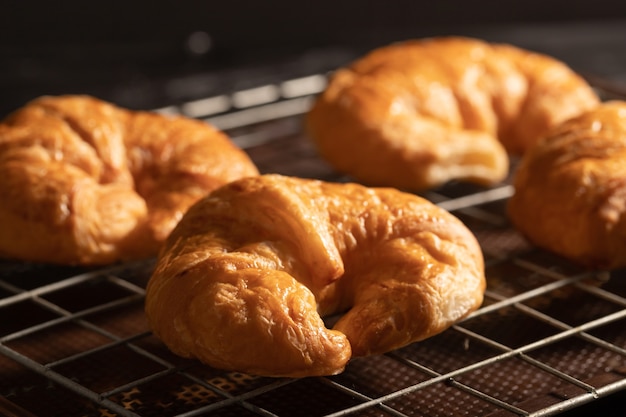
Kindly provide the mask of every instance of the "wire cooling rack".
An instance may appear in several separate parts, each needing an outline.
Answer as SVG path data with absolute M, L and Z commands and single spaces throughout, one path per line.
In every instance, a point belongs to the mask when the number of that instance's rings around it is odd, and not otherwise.
M 477 235 L 485 255 L 488 284 L 484 305 L 471 316 L 437 336 L 384 355 L 354 359 L 341 375 L 297 379 L 267 378 L 217 370 L 173 355 L 150 333 L 143 312 L 144 289 L 154 264 L 151 260 L 96 269 L 88 269 L 1 261 L 0 271 L 0 413 L 9 416 L 339 416 L 550 416 L 626 389 L 626 272 L 585 271 L 558 257 L 530 246 L 510 225 L 503 209 L 513 189 L 507 181 L 491 189 L 455 182 L 423 195 L 456 215 Z M 269 172 L 334 181 L 346 181 L 320 159 L 302 131 L 302 116 L 325 83 L 325 74 L 318 74 L 225 95 L 192 101 L 157 111 L 179 113 L 208 121 L 227 131 L 238 145 L 246 150 L 263 173 Z

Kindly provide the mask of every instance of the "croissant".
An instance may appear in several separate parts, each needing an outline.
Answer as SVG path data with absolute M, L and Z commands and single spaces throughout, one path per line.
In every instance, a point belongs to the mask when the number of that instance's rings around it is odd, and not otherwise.
M 533 243 L 582 265 L 594 268 L 618 268 L 626 265 L 626 102 L 612 101 L 601 105 L 556 127 L 526 155 L 522 159 L 514 177 L 515 192 L 508 203 L 507 210 L 512 223 Z
M 351 357 L 382 353 L 437 334 L 467 315 L 482 303 L 485 282 L 482 252 L 473 234 L 454 216 L 420 197 L 390 188 L 377 189 L 350 183 L 344 184 L 282 176 L 273 174 L 241 179 L 219 188 L 191 207 L 167 240 L 147 286 L 145 310 L 154 333 L 176 354 L 197 359 L 214 367 L 259 375 L 296 377 L 335 374 L 342 371 Z M 323 318 L 340 315 L 332 329 L 326 328 Z
M 501 181 L 508 173 L 508 154 L 522 154 L 549 128 L 598 104 L 598 97 L 586 82 L 563 63 L 549 57 L 504 44 L 492 44 L 476 39 L 457 37 L 443 37 L 406 41 L 379 48 L 334 73 L 325 90 L 317 99 L 307 115 L 306 124 L 309 135 L 321 155 L 336 169 L 369 185 L 387 186 L 416 191 L 441 185 L 452 180 L 472 181 L 481 184 L 492 184 Z
M 163 241 L 189 206 L 215 188 L 237 178 L 258 174 L 257 168 L 243 151 L 238 148 L 222 133 L 205 123 L 181 117 L 168 117 L 152 113 L 126 110 L 88 96 L 60 96 L 35 99 L 0 122 L 0 192 L 3 196 L 0 206 L 0 252 L 5 256 L 29 261 L 89 265 L 141 258 L 155 255 Z

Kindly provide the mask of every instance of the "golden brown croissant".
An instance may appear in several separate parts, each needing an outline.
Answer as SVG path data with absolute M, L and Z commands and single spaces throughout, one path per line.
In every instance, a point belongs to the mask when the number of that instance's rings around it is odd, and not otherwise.
M 412 190 L 434 187 L 454 179 L 468 180 L 489 185 L 502 180 L 508 172 L 508 153 L 523 153 L 550 127 L 598 104 L 598 99 L 588 84 L 564 64 L 550 57 L 503 44 L 492 44 L 468 38 L 445 37 L 403 42 L 376 49 L 350 65 L 335 72 L 326 89 L 315 102 L 307 118 L 308 130 L 321 155 L 339 171 L 346 173 L 369 185 L 380 185 Z
M 515 194 L 508 202 L 508 212 L 513 223 L 533 243 L 568 258 L 577 263 L 591 267 L 614 268 L 626 266 L 626 102 L 615 101 L 606 103 L 553 129 L 548 135 L 523 157 L 514 178 Z
M 193 206 L 168 238 L 146 290 L 146 314 L 155 333 L 173 352 L 185 357 L 194 357 L 215 367 L 262 375 L 295 377 L 341 373 L 351 356 L 382 353 L 428 337 L 442 331 L 478 307 L 482 302 L 485 284 L 482 252 L 473 234 L 454 216 L 420 197 L 390 188 L 376 189 L 354 184 L 342 184 L 274 175 L 264 175 L 235 181 L 216 190 Z M 343 313 L 332 329 L 327 329 L 321 317 Z
M 250 175 L 258 175 L 257 169 L 245 153 L 234 146 L 224 134 L 204 123 L 180 117 L 168 117 L 152 113 L 125 110 L 88 96 L 40 97 L 8 116 L 0 125 L 0 191 L 3 196 L 0 206 L 0 253 L 6 256 L 33 261 L 72 264 L 100 264 L 155 255 L 159 246 L 189 206 L 211 190 L 231 180 Z

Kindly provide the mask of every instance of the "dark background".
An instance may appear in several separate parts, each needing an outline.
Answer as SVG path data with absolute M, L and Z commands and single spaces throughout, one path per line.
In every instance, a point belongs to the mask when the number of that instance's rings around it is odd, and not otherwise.
M 271 81 L 272 77 L 300 76 L 336 67 L 375 46 L 402 39 L 440 35 L 465 35 L 506 42 L 553 55 L 581 71 L 626 80 L 626 2 L 609 0 L 443 1 L 395 1 L 321 0 L 313 2 L 280 0 L 270 1 L 225 0 L 221 1 L 182 0 L 178 1 L 44 1 L 22 0 L 5 2 L 0 15 L 0 116 L 42 94 L 89 93 L 131 108 L 150 108 Z M 207 53 L 193 53 L 189 47 L 190 35 L 198 30 L 208 34 L 211 44 Z
M 0 35 L 3 44 L 28 45 L 56 42 L 79 43 L 140 41 L 168 43 L 183 39 L 192 30 L 204 30 L 213 35 L 218 46 L 239 50 L 257 48 L 320 46 L 346 42 L 371 42 L 386 38 L 422 35 L 437 29 L 453 30 L 459 26 L 515 23 L 596 20 L 626 16 L 626 2 L 611 0 L 542 0 L 507 1 L 497 0 L 455 1 L 446 0 L 416 1 L 319 0 L 313 2 L 280 0 L 266 1 L 226 0 L 222 1 L 205 0 L 155 1 L 112 0 L 103 2 L 89 2 L 74 0 L 54 2 L 24 0 L 6 3 L 0 15 Z

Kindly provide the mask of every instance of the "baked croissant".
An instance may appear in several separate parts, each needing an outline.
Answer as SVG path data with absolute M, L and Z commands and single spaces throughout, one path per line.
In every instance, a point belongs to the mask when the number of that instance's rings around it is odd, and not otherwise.
M 181 117 L 168 117 L 154 113 L 130 111 L 88 96 L 40 97 L 13 113 L 0 123 L 0 192 L 3 196 L 0 206 L 0 252 L 5 256 L 31 261 L 67 264 L 101 264 L 156 255 L 159 247 L 189 206 L 215 188 L 237 178 L 258 174 L 257 168 L 243 151 L 238 148 L 222 133 L 205 123 Z
M 196 358 L 214 367 L 260 375 L 297 377 L 340 373 L 351 357 L 382 353 L 428 337 L 442 331 L 477 308 L 482 302 L 485 284 L 482 252 L 473 234 L 454 216 L 420 197 L 390 188 L 376 189 L 354 184 L 342 184 L 274 175 L 264 175 L 238 180 L 217 189 L 190 209 L 167 240 L 147 287 L 145 308 L 149 322 L 155 334 L 177 355 Z M 322 317 L 343 314 L 331 329 L 326 328 Z
M 339 171 L 348 174 L 366 184 L 389 186 L 416 191 L 437 186 L 456 179 L 491 184 L 501 181 L 508 173 L 508 154 L 524 153 L 550 127 L 597 105 L 598 98 L 588 84 L 564 64 L 550 57 L 503 44 L 491 44 L 470 38 L 444 37 L 402 42 L 376 49 L 350 65 L 335 72 L 326 89 L 317 99 L 307 117 L 307 128 L 322 157 Z
M 590 267 L 603 268 L 617 268 L 626 266 L 626 102 L 614 101 L 604 104 L 555 128 L 541 141 L 523 157 L 514 178 L 515 193 L 508 203 L 508 211 L 511 221 L 532 243 L 568 258 L 576 263 Z

